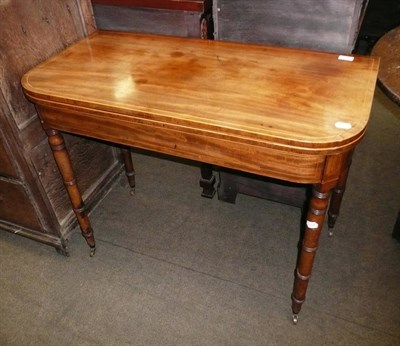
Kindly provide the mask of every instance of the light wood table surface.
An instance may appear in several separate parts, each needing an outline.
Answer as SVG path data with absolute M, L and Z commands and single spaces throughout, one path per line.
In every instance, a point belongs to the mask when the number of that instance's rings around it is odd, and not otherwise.
M 299 252 L 292 297 L 292 307 L 295 323 L 305 297 L 319 240 L 329 202 L 329 222 L 332 227 L 338 214 L 353 150 L 366 132 L 376 82 L 379 58 L 358 56 L 352 57 L 334 54 L 276 47 L 116 32 L 97 32 L 33 69 L 24 76 L 22 82 L 27 97 L 35 103 L 83 234 L 94 255 L 95 242 L 89 219 L 86 213 L 61 131 L 96 138 L 129 147 L 136 147 L 297 183 L 313 184 L 302 245 Z M 134 172 L 125 149 L 125 158 L 128 174 Z

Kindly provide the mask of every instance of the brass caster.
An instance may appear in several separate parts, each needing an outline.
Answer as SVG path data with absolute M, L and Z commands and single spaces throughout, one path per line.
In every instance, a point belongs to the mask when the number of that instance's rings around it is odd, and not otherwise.
M 334 232 L 332 229 L 328 231 L 328 235 L 329 237 L 333 237 L 334 233 Z
M 135 195 L 135 188 L 131 188 L 130 191 L 130 195 L 133 196 Z
M 298 315 L 297 314 L 293 314 L 292 319 L 294 325 L 297 325 L 298 321 Z
M 95 255 L 96 247 L 94 246 L 95 247 L 91 247 L 90 250 L 90 257 L 93 257 Z

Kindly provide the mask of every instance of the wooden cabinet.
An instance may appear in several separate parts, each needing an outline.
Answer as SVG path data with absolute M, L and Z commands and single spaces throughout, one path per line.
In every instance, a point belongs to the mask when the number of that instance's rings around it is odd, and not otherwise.
M 209 31 L 208 35 L 212 35 L 212 9 L 211 11 L 212 0 L 184 0 L 180 1 L 172 0 L 92 0 L 93 7 L 97 25 L 99 29 L 135 32 L 142 32 L 154 34 L 161 34 L 188 37 L 198 37 L 203 36 L 201 23 L 204 21 L 203 27 Z
M 40 0 L 27 2 L 21 0 L 5 2 L 0 7 L 1 67 L 0 92 L 0 229 L 24 236 L 53 246 L 67 253 L 67 240 L 76 223 L 73 213 L 59 173 L 54 161 L 34 106 L 25 99 L 20 84 L 21 76 L 32 67 L 85 36 L 95 28 L 90 2 L 85 0 Z M 114 148 L 105 144 L 67 135 L 66 141 L 71 153 L 80 186 L 89 210 L 96 204 L 109 189 L 122 167 Z

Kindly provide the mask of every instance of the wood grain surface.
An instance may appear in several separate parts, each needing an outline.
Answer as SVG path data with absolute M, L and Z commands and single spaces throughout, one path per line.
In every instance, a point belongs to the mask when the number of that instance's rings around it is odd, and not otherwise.
M 350 141 L 364 130 L 369 117 L 378 66 L 378 59 L 358 56 L 351 62 L 338 60 L 338 55 L 277 47 L 257 46 L 138 34 L 99 32 L 71 47 L 24 76 L 23 85 L 27 93 L 37 99 L 43 97 L 57 103 L 70 103 L 83 106 L 91 105 L 100 110 L 122 112 L 127 117 L 136 116 L 180 125 L 219 131 L 222 127 L 227 133 L 234 133 L 245 137 L 249 134 L 264 139 L 269 139 L 289 145 L 305 147 L 331 147 L 337 144 Z M 349 123 L 353 128 L 345 130 L 334 125 L 338 122 Z
M 97 32 L 27 73 L 22 81 L 27 97 L 35 103 L 82 232 L 93 256 L 95 249 L 95 239 L 73 171 L 72 164 L 61 131 L 102 139 L 120 144 L 142 148 L 288 181 L 303 183 L 314 183 L 307 214 L 304 235 L 298 259 L 292 296 L 293 321 L 297 324 L 297 317 L 305 298 L 319 239 L 332 190 L 336 188 L 331 203 L 336 218 L 339 209 L 353 150 L 364 134 L 368 121 L 376 81 L 379 59 L 367 57 L 345 57 L 332 54 L 303 50 L 151 35 L 105 32 Z
M 315 182 L 320 180 L 326 155 L 349 151 L 363 137 L 369 117 L 378 66 L 378 58 L 356 56 L 353 61 L 341 60 L 334 54 L 284 48 L 130 33 L 97 32 L 26 74 L 22 81 L 27 96 L 41 107 L 41 115 L 47 126 L 61 130 L 201 161 L 281 179 L 299 182 Z

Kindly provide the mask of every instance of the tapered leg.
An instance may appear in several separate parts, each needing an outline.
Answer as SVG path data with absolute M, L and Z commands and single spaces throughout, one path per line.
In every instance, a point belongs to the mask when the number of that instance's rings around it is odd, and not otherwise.
M 320 234 L 323 226 L 330 193 L 330 186 L 314 185 L 306 219 L 306 224 L 304 236 L 299 254 L 297 266 L 295 273 L 295 278 L 292 296 L 293 323 L 297 323 L 297 316 L 305 299 L 309 280 L 311 276 L 312 268 L 318 245 Z
M 56 162 L 64 182 L 74 212 L 78 221 L 82 234 L 90 248 L 90 254 L 92 257 L 95 253 L 95 240 L 88 216 L 85 210 L 85 208 L 73 171 L 70 159 L 63 137 L 60 132 L 52 129 L 46 129 L 46 133 L 48 137 L 48 140 Z
M 132 161 L 132 159 L 130 151 L 128 147 L 121 147 L 121 152 L 124 163 L 125 170 L 125 174 L 127 177 L 131 190 L 131 194 L 134 194 L 135 190 L 135 173 Z
M 341 173 L 338 181 L 332 192 L 328 213 L 328 218 L 329 236 L 333 236 L 333 227 L 334 227 L 339 214 L 342 200 L 345 192 L 347 179 L 350 168 L 351 162 L 352 152 L 348 155 L 347 163 L 345 168 Z
M 201 174 L 200 185 L 203 189 L 202 196 L 208 198 L 213 198 L 214 195 L 216 191 L 214 187 L 215 182 L 216 180 L 212 170 L 212 165 L 204 163 L 201 163 Z

